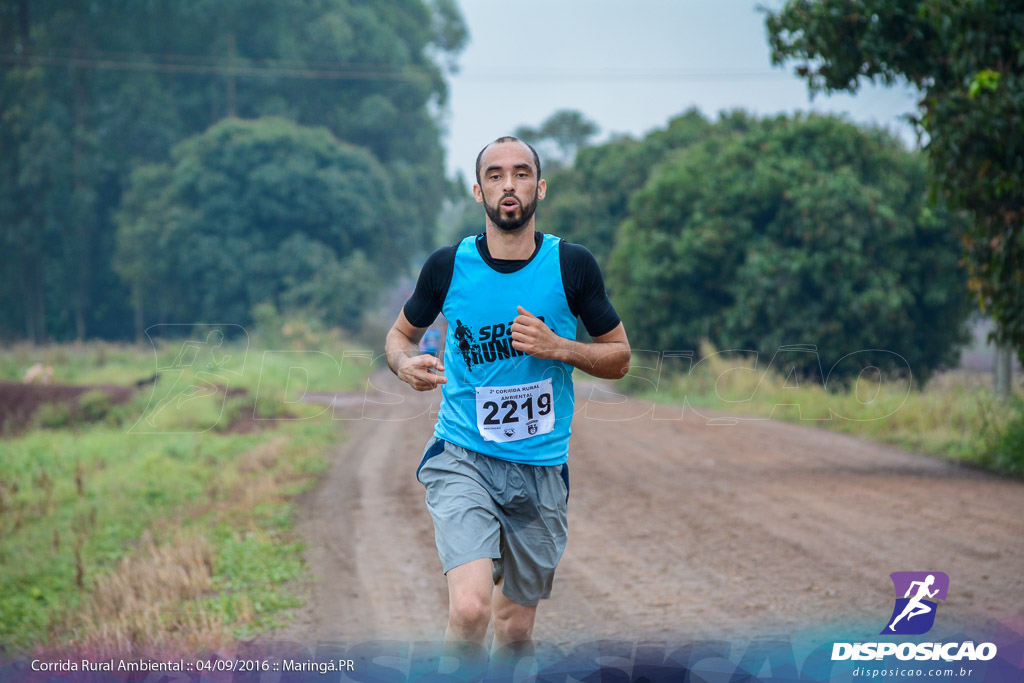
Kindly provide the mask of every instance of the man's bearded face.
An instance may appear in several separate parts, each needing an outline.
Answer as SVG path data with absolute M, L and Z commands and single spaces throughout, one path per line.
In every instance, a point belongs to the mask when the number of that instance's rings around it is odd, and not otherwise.
M 529 201 L 525 202 L 514 192 L 507 192 L 494 204 L 488 203 L 485 197 L 484 206 L 486 214 L 497 227 L 506 232 L 514 232 L 524 227 L 534 215 L 538 203 L 536 186 Z

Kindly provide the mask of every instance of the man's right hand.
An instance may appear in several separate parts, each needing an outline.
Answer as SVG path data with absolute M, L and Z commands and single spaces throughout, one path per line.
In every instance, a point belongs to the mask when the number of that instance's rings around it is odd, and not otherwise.
M 423 354 L 417 356 L 405 358 L 401 363 L 396 374 L 398 378 L 407 383 L 413 388 L 419 391 L 427 391 L 435 389 L 439 384 L 444 384 L 448 381 L 444 375 L 444 367 L 441 360 L 431 354 Z

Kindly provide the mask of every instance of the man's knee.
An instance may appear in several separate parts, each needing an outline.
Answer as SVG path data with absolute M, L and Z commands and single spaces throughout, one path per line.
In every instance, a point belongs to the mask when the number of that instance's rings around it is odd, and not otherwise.
M 495 614 L 495 632 L 500 641 L 504 643 L 516 643 L 532 640 L 532 635 L 535 618 L 535 611 L 527 609 L 504 610 L 499 614 Z
M 477 594 L 469 590 L 451 598 L 449 612 L 449 618 L 451 625 L 463 631 L 471 631 L 486 630 L 491 614 L 491 605 L 489 596 Z

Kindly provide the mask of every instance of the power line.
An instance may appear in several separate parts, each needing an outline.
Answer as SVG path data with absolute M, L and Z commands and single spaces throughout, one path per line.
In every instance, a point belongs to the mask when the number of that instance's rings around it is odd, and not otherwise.
M 22 66 L 40 66 L 84 69 L 228 76 L 250 76 L 254 77 L 326 80 L 427 80 L 437 77 L 427 71 L 413 67 L 405 68 L 399 71 L 352 69 L 316 69 L 273 66 L 254 66 L 227 62 L 218 64 L 182 64 L 171 61 L 161 63 L 148 61 L 99 59 L 80 57 L 70 57 L 47 55 L 0 55 L 0 62 Z
M 544 69 L 533 71 L 520 71 L 504 73 L 497 71 L 474 71 L 457 75 L 460 80 L 476 81 L 557 82 L 605 82 L 628 81 L 667 81 L 684 82 L 707 81 L 747 81 L 788 79 L 790 75 L 780 72 L 748 71 L 722 72 L 703 72 L 660 70 L 656 71 L 639 69 L 632 71 L 567 70 L 558 73 Z
M 0 63 L 15 65 L 142 72 L 320 80 L 430 80 L 438 77 L 438 72 L 418 67 L 395 68 L 384 65 L 355 64 L 336 62 L 312 62 L 305 66 L 286 66 L 297 62 L 282 62 L 267 64 L 238 63 L 228 59 L 177 55 L 165 55 L 162 62 L 134 57 L 127 59 L 66 55 L 28 55 L 0 54 Z M 507 70 L 500 68 L 489 69 L 485 67 L 461 72 L 457 75 L 459 81 L 568 82 L 666 81 L 676 82 L 781 80 L 790 78 L 789 74 L 775 70 L 699 71 L 664 69 L 563 69 Z

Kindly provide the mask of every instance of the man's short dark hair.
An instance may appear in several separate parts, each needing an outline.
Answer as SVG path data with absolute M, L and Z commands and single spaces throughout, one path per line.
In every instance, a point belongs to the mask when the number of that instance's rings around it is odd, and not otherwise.
M 481 167 L 482 155 L 488 148 L 494 144 L 513 142 L 519 142 L 527 146 L 532 154 L 536 170 L 538 182 L 541 177 L 541 165 L 538 153 L 532 145 L 514 136 L 503 136 L 496 139 L 481 149 L 477 156 L 475 165 L 476 179 L 478 185 L 481 185 Z

